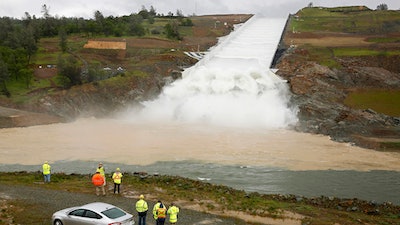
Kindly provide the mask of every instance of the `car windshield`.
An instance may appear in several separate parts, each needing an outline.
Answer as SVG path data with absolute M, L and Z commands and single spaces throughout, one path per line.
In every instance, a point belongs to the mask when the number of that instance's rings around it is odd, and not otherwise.
M 109 218 L 113 219 L 121 217 L 127 214 L 121 210 L 117 208 L 112 208 L 107 210 L 106 210 L 101 213 L 103 214 Z

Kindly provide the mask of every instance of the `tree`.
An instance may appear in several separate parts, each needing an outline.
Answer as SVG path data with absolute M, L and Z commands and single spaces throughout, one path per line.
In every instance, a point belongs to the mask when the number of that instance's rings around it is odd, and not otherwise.
M 10 94 L 10 93 L 7 88 L 6 83 L 6 82 L 9 78 L 9 74 L 8 70 L 7 65 L 3 60 L 0 54 L 0 90 L 2 94 L 7 96 L 8 97 L 12 96 Z
M 156 9 L 152 6 L 150 6 L 149 15 L 149 16 L 154 17 L 156 17 L 157 13 L 156 14 Z
M 57 63 L 58 70 L 60 77 L 59 77 L 62 84 L 63 84 L 64 88 L 68 88 L 73 86 L 76 85 L 82 84 L 81 71 L 81 69 L 77 60 L 74 56 L 70 55 L 66 56 L 68 57 L 63 57 L 61 54 L 58 59 L 58 65 Z
M 142 24 L 143 19 L 142 16 L 133 14 L 134 15 L 131 15 L 130 21 L 129 34 L 132 35 L 141 36 L 145 35 L 145 30 Z
M 177 9 L 176 14 L 177 17 L 183 18 L 184 16 L 182 12 L 182 10 Z
M 50 16 L 50 12 L 49 14 L 50 8 L 45 4 L 41 6 L 43 7 L 42 8 L 41 13 L 42 13 L 44 18 L 49 18 Z
M 27 88 L 29 88 L 33 77 L 33 71 L 32 69 L 24 68 L 20 70 L 19 73 L 20 76 L 25 83 Z
M 4 18 L 0 18 L 0 45 L 5 45 L 7 40 L 8 39 L 10 34 L 14 31 L 13 21 L 11 18 L 7 17 L 2 17 Z
M 310 2 L 307 6 L 308 8 L 312 8 L 313 6 L 313 2 Z
M 94 27 L 95 33 L 100 34 L 102 31 L 103 33 L 104 27 L 103 28 L 104 24 L 104 21 L 105 19 L 103 15 L 100 11 L 96 10 L 98 11 L 95 11 L 94 15 L 95 23 L 95 29 Z
M 25 17 L 23 18 L 23 22 L 25 27 L 28 27 L 32 21 L 32 18 L 28 12 L 25 12 Z
M 149 16 L 148 20 L 149 24 L 154 24 L 155 20 L 155 18 L 153 16 Z
M 182 37 L 181 37 L 178 29 L 179 27 L 176 21 L 173 21 L 165 25 L 165 27 L 164 27 L 167 38 L 173 39 L 182 40 Z
M 388 10 L 388 6 L 385 4 L 381 4 L 377 6 L 377 10 Z
M 146 6 L 142 6 L 142 9 L 137 13 L 141 16 L 142 16 L 143 19 L 148 19 L 149 15 L 149 11 L 144 7 Z
M 60 40 L 59 45 L 63 53 L 65 53 L 67 50 L 67 34 L 64 28 L 60 28 L 62 29 L 59 29 L 59 36 Z
M 27 66 L 30 62 L 30 58 L 31 60 L 32 55 L 34 55 L 38 49 L 37 44 L 32 26 L 29 26 L 28 28 L 23 31 L 23 34 L 21 38 L 21 44 L 24 49 L 25 49 L 27 57 Z
M 50 10 L 50 8 L 45 4 L 44 4 L 41 11 L 43 15 L 43 19 L 41 20 L 41 24 L 40 26 L 42 31 L 42 35 L 48 37 L 50 37 L 58 34 L 57 27 L 58 27 L 57 20 L 51 16 L 49 12 Z
M 193 26 L 193 23 L 191 19 L 187 18 L 183 19 L 179 22 L 181 22 L 181 26 Z
M 28 66 L 26 54 L 26 50 L 20 47 L 16 49 L 13 49 L 9 47 L 0 47 L 0 56 L 1 60 L 5 63 L 7 70 L 7 79 L 11 79 L 11 78 L 17 81 L 21 80 L 20 71 Z

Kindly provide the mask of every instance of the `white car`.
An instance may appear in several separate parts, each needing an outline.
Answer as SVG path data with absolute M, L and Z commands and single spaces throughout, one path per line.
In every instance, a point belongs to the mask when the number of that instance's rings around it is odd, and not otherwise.
M 55 212 L 52 216 L 52 224 L 55 225 L 113 225 L 131 225 L 135 224 L 134 220 L 132 215 L 117 207 L 113 205 L 107 203 L 99 202 L 94 202 L 81 206 L 73 207 L 65 209 Z

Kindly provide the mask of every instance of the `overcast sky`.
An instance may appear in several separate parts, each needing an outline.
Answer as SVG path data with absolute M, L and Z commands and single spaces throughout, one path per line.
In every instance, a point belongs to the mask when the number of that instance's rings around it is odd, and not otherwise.
M 93 18 L 94 13 L 97 9 L 105 16 L 113 15 L 114 16 L 128 15 L 132 13 L 137 13 L 143 6 L 149 10 L 151 5 L 155 8 L 157 13 L 168 14 L 168 12 L 176 13 L 177 9 L 181 10 L 185 16 L 194 14 L 199 15 L 240 13 L 261 14 L 271 16 L 285 17 L 290 13 L 294 13 L 312 2 L 314 6 L 320 6 L 329 7 L 336 6 L 365 5 L 372 9 L 376 9 L 377 5 L 384 3 L 388 5 L 389 9 L 400 10 L 400 0 L 317 0 L 313 1 L 307 0 L 0 0 L 0 17 L 8 16 L 6 17 L 22 18 L 27 11 L 31 16 L 42 17 L 41 11 L 42 5 L 46 4 L 49 9 L 50 15 L 57 16 Z

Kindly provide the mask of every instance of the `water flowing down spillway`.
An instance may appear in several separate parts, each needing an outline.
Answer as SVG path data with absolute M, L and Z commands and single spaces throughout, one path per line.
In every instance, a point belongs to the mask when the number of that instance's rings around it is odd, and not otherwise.
M 189 122 L 238 127 L 249 127 L 282 128 L 297 122 L 295 107 L 290 107 L 287 83 L 271 72 L 269 68 L 281 36 L 285 21 L 284 19 L 259 18 L 251 18 L 250 20 L 222 39 L 205 57 L 192 67 L 184 71 L 181 79 L 164 88 L 163 92 L 156 100 L 143 103 L 145 107 L 142 112 L 145 119 Z

